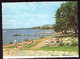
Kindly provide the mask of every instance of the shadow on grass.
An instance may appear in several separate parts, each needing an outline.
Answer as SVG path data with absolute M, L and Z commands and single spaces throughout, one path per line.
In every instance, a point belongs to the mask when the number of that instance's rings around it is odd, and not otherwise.
M 62 35 L 56 35 L 53 37 L 58 38 L 68 37 L 78 37 L 78 33 L 77 36 L 74 35 L 76 34 L 64 34 Z
M 45 47 L 41 47 L 40 49 L 36 49 L 38 50 L 51 51 L 78 51 L 78 47 L 65 46 L 61 47 L 59 46 L 55 47 L 51 47 L 43 46 Z

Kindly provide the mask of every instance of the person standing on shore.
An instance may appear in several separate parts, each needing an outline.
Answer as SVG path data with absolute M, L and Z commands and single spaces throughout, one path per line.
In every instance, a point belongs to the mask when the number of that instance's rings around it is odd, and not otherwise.
M 15 39 L 14 41 L 15 45 L 17 45 L 17 41 Z
M 24 38 L 24 41 L 26 41 L 26 38 Z

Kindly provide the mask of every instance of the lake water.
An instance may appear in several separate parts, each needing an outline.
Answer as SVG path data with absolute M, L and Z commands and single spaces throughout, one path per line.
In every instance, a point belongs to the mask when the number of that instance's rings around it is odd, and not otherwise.
M 18 40 L 16 41 L 19 42 L 24 41 L 24 38 L 31 40 L 36 39 L 38 39 L 42 37 L 46 37 L 55 35 L 54 32 L 55 31 L 49 30 L 34 30 L 30 29 L 32 30 L 3 30 L 3 45 L 5 43 L 9 44 L 7 43 L 13 42 L 14 44 L 14 40 Z M 20 34 L 20 36 L 12 36 L 15 34 Z M 38 34 L 40 33 L 47 33 L 45 34 Z

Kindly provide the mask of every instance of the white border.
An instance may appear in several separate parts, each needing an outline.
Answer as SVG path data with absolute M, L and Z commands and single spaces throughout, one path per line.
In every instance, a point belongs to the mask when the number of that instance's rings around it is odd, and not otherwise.
M 69 57 L 80 57 L 78 56 L 3 56 L 3 58 L 58 58 Z

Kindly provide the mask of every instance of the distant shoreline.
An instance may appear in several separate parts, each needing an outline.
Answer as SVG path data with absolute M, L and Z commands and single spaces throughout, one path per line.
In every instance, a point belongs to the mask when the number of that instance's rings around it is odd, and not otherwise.
M 54 29 L 1 29 L 4 30 L 50 30 L 54 31 Z

